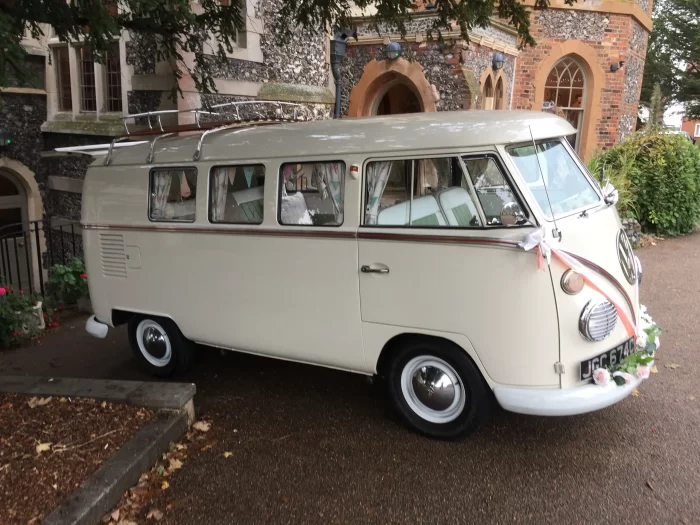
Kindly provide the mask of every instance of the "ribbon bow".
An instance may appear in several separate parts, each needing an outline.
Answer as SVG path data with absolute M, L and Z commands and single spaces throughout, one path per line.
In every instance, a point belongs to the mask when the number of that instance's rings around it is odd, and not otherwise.
M 527 251 L 537 248 L 538 265 L 538 269 L 544 271 L 545 269 L 545 259 L 550 266 L 552 254 L 557 259 L 566 267 L 581 275 L 587 285 L 605 297 L 615 308 L 626 330 L 629 337 L 635 337 L 637 332 L 637 328 L 622 308 L 607 294 L 603 291 L 597 282 L 598 278 L 586 267 L 575 258 L 568 253 L 555 248 L 548 244 L 545 238 L 543 229 L 538 229 L 528 234 L 524 240 L 517 245 Z

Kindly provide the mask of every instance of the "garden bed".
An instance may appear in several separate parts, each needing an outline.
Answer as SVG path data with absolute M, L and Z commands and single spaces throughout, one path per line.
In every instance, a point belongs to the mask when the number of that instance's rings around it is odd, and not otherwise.
M 36 398 L 14 394 L 0 394 L 0 502 L 0 524 L 38 524 L 64 499 L 139 430 L 154 418 L 153 412 L 145 408 L 102 402 L 90 399 L 52 398 Z

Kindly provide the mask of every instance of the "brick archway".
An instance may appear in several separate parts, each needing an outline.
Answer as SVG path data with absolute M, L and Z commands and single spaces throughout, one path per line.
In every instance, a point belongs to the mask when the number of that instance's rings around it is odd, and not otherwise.
M 373 60 L 365 66 L 361 79 L 351 90 L 349 103 L 348 116 L 353 117 L 367 116 L 375 114 L 378 101 L 386 92 L 389 87 L 399 82 L 409 87 L 420 101 L 422 111 L 427 112 L 436 111 L 436 107 L 432 88 L 423 72 L 423 67 L 416 62 L 410 62 L 403 58 L 393 60 Z
M 605 84 L 604 74 L 599 65 L 596 51 L 590 46 L 579 41 L 567 41 L 562 43 L 555 45 L 547 56 L 540 64 L 534 80 L 535 92 L 535 99 L 533 109 L 541 111 L 544 98 L 545 82 L 552 68 L 564 57 L 571 56 L 582 66 L 586 79 L 586 91 L 584 109 L 584 121 L 581 132 L 580 143 L 580 157 L 586 160 L 592 155 L 596 147 L 596 123 L 600 121 L 600 106 L 602 89 Z

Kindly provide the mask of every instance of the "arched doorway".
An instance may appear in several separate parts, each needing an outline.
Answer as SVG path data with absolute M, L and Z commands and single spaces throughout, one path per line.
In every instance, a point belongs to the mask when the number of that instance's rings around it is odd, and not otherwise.
M 555 106 L 576 130 L 576 134 L 566 137 L 577 152 L 581 152 L 581 139 L 584 120 L 586 92 L 586 78 L 581 64 L 570 55 L 559 60 L 550 71 L 545 81 L 543 102 L 552 102 Z
M 394 84 L 390 84 L 386 92 L 383 96 L 378 97 L 378 102 L 374 114 L 381 115 L 413 113 L 422 112 L 422 108 L 421 101 L 413 90 L 406 84 L 399 81 Z
M 349 101 L 348 116 L 355 117 L 383 114 L 409 113 L 420 111 L 428 112 L 436 111 L 436 100 L 432 89 L 423 72 L 423 67 L 416 62 L 410 62 L 403 58 L 392 60 L 373 60 L 366 65 L 360 81 L 352 88 Z
M 501 110 L 505 108 L 505 89 L 504 85 L 503 76 L 499 76 L 496 84 L 494 96 L 494 109 Z
M 0 169 L 0 236 L 3 236 L 12 229 L 17 229 L 22 230 L 21 223 L 28 221 L 26 192 L 21 184 L 13 175 L 10 171 L 4 169 Z

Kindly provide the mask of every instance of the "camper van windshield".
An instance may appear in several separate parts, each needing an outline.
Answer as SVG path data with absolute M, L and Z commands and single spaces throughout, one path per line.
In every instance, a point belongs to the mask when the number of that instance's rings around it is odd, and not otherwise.
M 510 147 L 507 150 L 546 217 L 552 219 L 552 212 L 555 217 L 563 215 L 576 210 L 598 204 L 601 199 L 587 178 L 564 145 L 558 140 L 537 143 L 537 151 L 539 158 L 539 163 L 532 144 Z M 551 204 L 551 212 L 542 177 L 544 175 Z

